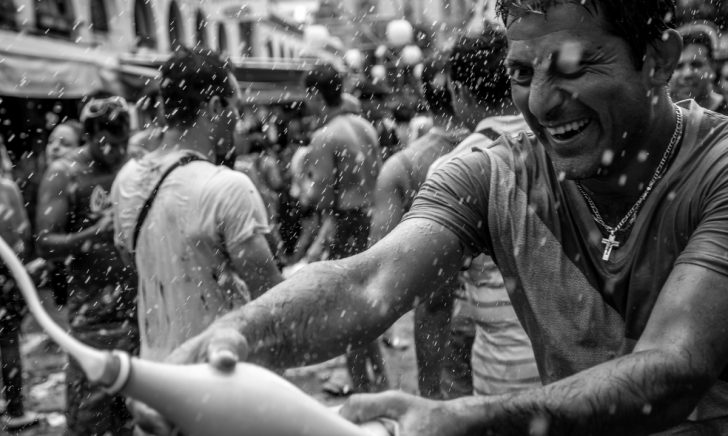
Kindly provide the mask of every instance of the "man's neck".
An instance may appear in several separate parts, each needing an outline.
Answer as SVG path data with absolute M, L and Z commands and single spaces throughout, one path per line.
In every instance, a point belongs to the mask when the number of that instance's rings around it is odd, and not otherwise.
M 639 198 L 654 175 L 659 163 L 663 158 L 674 134 L 677 120 L 673 103 L 666 96 L 656 104 L 652 121 L 646 120 L 650 125 L 640 136 L 641 140 L 633 141 L 627 147 L 625 157 L 615 158 L 615 163 L 611 167 L 600 170 L 602 174 L 582 181 L 583 185 L 593 194 L 595 202 L 603 204 L 612 203 L 612 208 L 618 215 L 624 207 L 629 208 Z M 672 149 L 673 158 L 679 147 L 679 139 Z M 640 159 L 637 155 L 646 153 L 646 160 Z M 669 167 L 669 160 L 663 170 L 667 171 Z M 683 132 L 686 123 L 683 118 Z
M 433 128 L 437 128 L 448 132 L 463 129 L 467 129 L 467 126 L 457 117 L 453 115 L 447 114 L 433 114 L 432 118 L 433 124 Z
M 177 127 L 169 128 L 165 131 L 158 149 L 164 151 L 169 151 L 186 150 L 198 152 L 212 161 L 214 157 L 214 150 L 209 137 L 209 133 L 197 126 L 192 128 L 187 128 Z
M 334 118 L 341 114 L 345 113 L 343 105 L 337 106 L 324 106 L 323 110 L 319 117 L 319 128 L 324 126 Z

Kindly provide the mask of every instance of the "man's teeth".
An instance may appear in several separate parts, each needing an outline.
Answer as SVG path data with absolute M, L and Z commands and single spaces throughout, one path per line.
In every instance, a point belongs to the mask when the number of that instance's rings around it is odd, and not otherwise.
M 583 119 L 558 126 L 554 127 L 547 127 L 546 129 L 550 135 L 562 135 L 576 131 L 580 130 L 589 123 L 589 119 Z

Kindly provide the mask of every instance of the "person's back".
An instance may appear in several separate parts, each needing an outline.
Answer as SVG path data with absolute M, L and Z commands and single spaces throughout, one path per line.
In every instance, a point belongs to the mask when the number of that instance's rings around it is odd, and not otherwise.
M 265 238 L 268 228 L 266 213 L 261 197 L 249 178 L 241 173 L 215 164 L 225 159 L 233 145 L 233 127 L 239 118 L 236 106 L 239 96 L 237 83 L 222 61 L 206 49 L 179 51 L 162 66 L 164 80 L 161 88 L 167 127 L 158 148 L 139 159 L 129 161 L 116 178 L 113 188 L 115 242 L 119 250 L 136 265 L 139 277 L 139 319 L 142 343 L 142 357 L 159 361 L 184 340 L 200 332 L 218 316 L 260 294 L 281 280 Z
M 300 185 L 300 198 L 302 205 L 314 207 L 323 217 L 317 237 L 312 246 L 318 248 L 328 245 L 328 253 L 334 260 L 352 256 L 366 249 L 370 226 L 369 214 L 381 165 L 381 158 L 376 130 L 369 121 L 358 115 L 349 113 L 343 105 L 341 75 L 331 65 L 320 65 L 307 73 L 304 80 L 308 95 L 306 111 L 317 120 L 318 128 L 312 136 L 309 150 L 304 159 L 304 181 Z M 386 384 L 383 361 L 377 342 L 373 342 L 365 349 L 347 352 L 347 362 L 355 390 L 365 392 L 372 389 L 373 384 L 382 385 Z M 367 358 L 371 361 L 375 378 L 374 383 L 370 381 L 366 365 Z
M 244 174 L 204 161 L 190 163 L 177 169 L 166 178 L 157 195 L 154 206 L 147 215 L 145 229 L 140 232 L 135 251 L 135 258 L 142 291 L 139 299 L 140 321 L 142 336 L 141 357 L 159 361 L 186 339 L 198 333 L 220 315 L 249 300 L 248 290 L 231 267 L 222 233 L 230 231 L 233 226 L 225 225 L 226 209 L 236 208 L 240 223 L 235 223 L 235 238 L 244 239 L 255 233 L 267 231 L 264 206 L 252 183 Z M 114 194 L 118 212 L 119 230 L 117 245 L 130 249 L 138 212 L 165 170 L 189 151 L 153 152 L 136 161 L 131 161 L 120 173 Z M 242 185 L 248 185 L 248 190 L 237 189 Z M 152 232 L 154 237 L 145 237 Z
M 328 124 L 317 131 L 312 138 L 312 145 L 317 144 L 326 148 L 327 152 L 333 154 L 335 175 L 334 189 L 335 201 L 331 208 L 339 211 L 352 210 L 367 210 L 372 203 L 372 196 L 381 164 L 375 130 L 369 122 L 360 116 L 352 114 L 342 114 L 332 119 Z

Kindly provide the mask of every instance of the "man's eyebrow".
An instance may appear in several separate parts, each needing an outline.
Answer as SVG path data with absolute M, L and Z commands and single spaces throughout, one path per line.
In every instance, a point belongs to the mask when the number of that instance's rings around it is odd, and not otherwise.
M 533 61 L 529 61 L 521 59 L 516 59 L 507 57 L 504 61 L 504 65 L 507 67 L 514 66 L 525 66 L 532 67 L 533 65 Z

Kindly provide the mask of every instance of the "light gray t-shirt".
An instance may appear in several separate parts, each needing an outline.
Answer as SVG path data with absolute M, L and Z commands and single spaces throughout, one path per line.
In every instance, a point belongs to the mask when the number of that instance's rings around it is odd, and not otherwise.
M 241 245 L 254 235 L 267 233 L 269 229 L 265 208 L 258 192 L 248 177 L 238 172 L 203 161 L 194 161 L 174 170 L 163 183 L 140 231 L 135 256 L 139 279 L 139 298 L 138 307 L 141 341 L 141 357 L 160 361 L 185 340 L 199 333 L 216 318 L 247 301 L 247 289 L 231 267 L 229 254 L 241 249 Z M 139 211 L 165 170 L 190 151 L 154 152 L 126 164 L 119 173 L 112 188 L 114 210 L 115 243 L 120 250 L 131 254 L 131 242 Z

